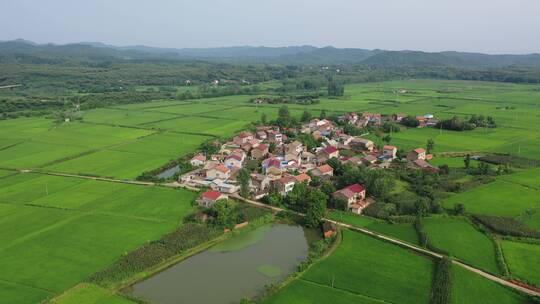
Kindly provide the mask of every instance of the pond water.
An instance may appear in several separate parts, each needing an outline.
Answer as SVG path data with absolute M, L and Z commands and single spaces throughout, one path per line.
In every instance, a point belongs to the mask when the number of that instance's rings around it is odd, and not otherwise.
M 132 286 L 132 295 L 160 304 L 196 303 L 215 304 L 238 303 L 241 298 L 255 296 L 263 291 L 266 284 L 277 282 L 296 270 L 298 264 L 306 258 L 308 253 L 308 239 L 315 233 L 311 230 L 305 230 L 301 227 L 281 224 L 275 224 L 262 227 L 250 232 L 246 232 L 215 246 L 208 250 L 192 257 L 146 280 Z
M 175 166 L 165 170 L 157 175 L 155 176 L 158 178 L 162 179 L 166 179 L 171 177 L 175 174 L 181 171 L 179 166 Z

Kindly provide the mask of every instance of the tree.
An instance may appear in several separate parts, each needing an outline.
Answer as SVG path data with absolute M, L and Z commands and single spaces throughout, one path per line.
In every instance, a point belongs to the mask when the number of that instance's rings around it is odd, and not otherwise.
M 319 118 L 321 119 L 325 119 L 327 116 L 326 111 L 323 109 L 320 114 Z
M 306 183 L 298 183 L 293 186 L 295 187 L 288 194 L 286 198 L 286 202 L 289 207 L 294 210 L 301 212 L 305 212 L 307 203 L 306 198 L 311 190 Z
M 331 96 L 343 96 L 344 94 L 344 86 L 340 83 L 333 79 L 330 79 L 328 83 L 328 89 L 327 87 L 328 95 Z
M 386 136 L 382 137 L 382 140 L 387 144 L 389 144 L 391 140 L 391 136 L 389 135 L 384 135 Z
M 469 169 L 470 167 L 471 159 L 470 154 L 467 154 L 464 159 L 464 164 L 466 169 Z
M 264 125 L 268 124 L 267 123 L 267 117 L 266 113 L 262 113 L 261 116 L 261 123 Z
M 336 190 L 335 186 L 329 181 L 324 181 L 321 186 L 320 190 L 326 194 L 326 195 L 331 196 Z
M 321 221 L 324 216 L 326 211 L 327 197 L 322 191 L 317 189 L 309 191 L 309 192 L 306 198 L 306 204 L 307 202 L 306 211 L 306 217 L 305 215 L 306 226 L 314 228 L 318 227 Z
M 419 123 L 419 122 L 415 117 L 411 116 L 406 116 L 406 117 L 402 119 L 401 123 L 406 126 L 412 128 L 414 128 L 418 127 Z
M 454 205 L 454 212 L 458 215 L 463 215 L 465 212 L 465 205 L 461 203 L 459 203 Z
M 242 197 L 249 197 L 250 191 L 249 185 L 251 177 L 249 172 L 246 168 L 242 168 L 239 172 L 237 176 L 237 181 L 240 186 L 240 192 L 239 192 Z
M 448 165 L 446 164 L 442 164 L 444 165 L 439 166 L 440 171 L 438 172 L 443 175 L 448 175 L 450 171 L 450 169 Z
M 236 219 L 235 210 L 235 205 L 233 201 L 224 199 L 218 201 L 213 205 L 212 209 L 215 214 L 215 218 L 214 222 L 217 226 L 225 228 L 231 228 L 234 226 Z
M 303 113 L 300 121 L 306 123 L 304 122 L 308 122 L 310 121 L 312 117 L 311 113 L 306 110 L 305 109 Z
M 348 207 L 348 203 L 345 199 L 341 198 L 332 198 L 330 199 L 331 205 L 331 207 L 338 210 L 347 211 Z
M 426 149 L 428 154 L 430 154 L 433 150 L 435 146 L 435 144 L 434 140 L 430 138 L 430 139 L 427 140 L 427 142 Z
M 281 118 L 290 118 L 290 112 L 287 106 L 285 105 L 284 105 L 279 109 L 278 113 L 278 117 Z

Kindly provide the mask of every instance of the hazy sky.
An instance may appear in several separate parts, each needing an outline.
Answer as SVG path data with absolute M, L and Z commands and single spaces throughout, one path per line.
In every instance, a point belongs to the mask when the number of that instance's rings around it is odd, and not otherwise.
M 98 41 L 118 45 L 129 45 L 140 44 L 163 47 L 205 47 L 251 45 L 279 46 L 304 45 L 389 49 L 396 50 L 409 49 L 431 51 L 452 50 L 494 53 L 540 53 L 540 0 L 300 0 L 83 0 L 0 0 L 0 41 L 22 38 L 41 43 L 49 42 L 64 43 L 87 41 Z

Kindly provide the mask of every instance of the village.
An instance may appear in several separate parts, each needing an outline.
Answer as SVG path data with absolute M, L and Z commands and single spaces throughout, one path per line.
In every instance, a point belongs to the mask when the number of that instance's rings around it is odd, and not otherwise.
M 406 163 L 407 167 L 437 173 L 439 169 L 428 162 L 433 156 L 420 147 L 398 156 L 398 147 L 391 145 L 378 146 L 371 140 L 358 136 L 353 136 L 346 133 L 343 126 L 349 124 L 361 129 L 370 126 L 379 127 L 386 121 L 400 122 L 408 116 L 404 114 L 384 115 L 366 112 L 360 114 L 352 112 L 337 117 L 337 122 L 324 118 L 314 118 L 296 128 L 282 128 L 276 125 L 259 125 L 253 131 L 244 131 L 226 142 L 220 145 L 219 152 L 209 155 L 198 153 L 191 158 L 190 165 L 197 169 L 180 175 L 179 182 L 185 185 L 209 190 L 201 194 L 197 202 L 202 207 L 211 208 L 214 203 L 240 191 L 241 185 L 238 181 L 241 170 L 249 172 L 248 189 L 250 199 L 261 200 L 273 192 L 285 197 L 293 190 L 296 184 L 303 183 L 313 186 L 313 181 L 317 180 L 316 185 L 320 185 L 322 181 L 331 181 L 334 175 L 334 169 L 329 163 L 336 160 L 343 164 L 366 167 L 373 170 L 383 170 L 397 166 L 397 162 Z M 360 215 L 364 209 L 374 202 L 374 198 L 366 196 L 366 185 L 353 183 L 332 193 L 330 197 L 346 201 L 346 210 Z M 418 122 L 417 127 L 433 126 L 436 122 L 432 115 L 414 117 Z M 296 138 L 300 135 L 310 137 L 317 143 L 316 147 L 309 148 Z

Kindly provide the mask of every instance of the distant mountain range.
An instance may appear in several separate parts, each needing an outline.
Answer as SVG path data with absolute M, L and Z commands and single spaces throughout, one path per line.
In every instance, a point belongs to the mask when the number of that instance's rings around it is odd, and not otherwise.
M 84 42 L 64 45 L 48 44 L 37 44 L 30 41 L 20 39 L 0 42 L 0 63 L 38 63 L 59 64 L 71 61 L 78 61 L 97 62 L 111 60 L 201 60 L 237 63 L 251 63 L 328 65 L 333 64 L 357 64 L 373 66 L 439 66 L 462 67 L 482 67 L 486 68 L 512 66 L 540 67 L 540 54 L 516 55 L 491 55 L 478 53 L 448 52 L 396 51 L 325 47 L 321 48 L 310 46 L 272 47 L 255 47 L 249 46 L 210 48 L 186 48 L 182 49 L 141 46 L 127 46 L 121 47 L 95 42 Z

